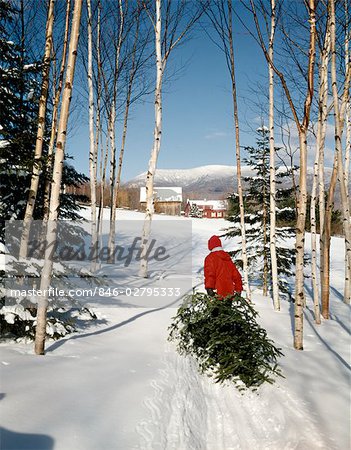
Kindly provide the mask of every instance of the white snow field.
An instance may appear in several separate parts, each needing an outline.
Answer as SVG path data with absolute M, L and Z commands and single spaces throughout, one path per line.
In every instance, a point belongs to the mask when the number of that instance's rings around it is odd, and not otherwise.
M 304 352 L 292 349 L 293 338 L 292 329 L 293 305 L 283 301 L 281 313 L 274 312 L 271 301 L 256 290 L 253 297 L 262 324 L 285 355 L 280 361 L 285 376 L 272 385 L 264 385 L 257 393 L 247 392 L 241 395 L 233 385 L 215 385 L 210 378 L 199 375 L 193 359 L 178 356 L 173 344 L 167 342 L 168 328 L 177 305 L 167 306 L 167 301 L 150 298 L 150 305 L 134 306 L 132 300 L 112 298 L 103 304 L 98 297 L 90 300 L 96 311 L 107 320 L 58 341 L 48 341 L 46 356 L 34 356 L 32 343 L 1 343 L 1 450 L 15 449 L 48 450 L 226 450 L 237 449 L 250 450 L 331 449 L 346 450 L 350 445 L 350 337 L 349 330 L 350 308 L 342 302 L 344 249 L 342 239 L 332 238 L 331 319 L 316 327 L 313 322 L 311 297 L 306 299 Z M 202 262 L 207 253 L 207 239 L 227 225 L 224 220 L 192 219 L 192 243 L 180 248 L 178 265 L 184 252 L 192 250 L 192 269 L 188 276 L 193 286 L 203 289 Z M 164 287 L 173 286 L 177 280 L 170 260 L 164 262 L 164 274 L 154 281 Z M 143 220 L 141 213 L 118 210 L 117 233 L 122 220 Z M 129 274 L 126 268 L 123 282 L 142 287 L 146 281 Z M 109 282 L 112 288 L 119 281 L 112 277 Z M 307 293 L 311 292 L 310 281 L 306 279 Z M 155 222 L 171 218 L 156 216 Z M 230 249 L 232 241 L 223 245 Z M 89 218 L 89 210 L 83 214 Z

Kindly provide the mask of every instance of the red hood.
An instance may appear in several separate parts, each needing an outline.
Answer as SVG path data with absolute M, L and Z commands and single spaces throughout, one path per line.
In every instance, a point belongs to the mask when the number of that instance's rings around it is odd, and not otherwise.
M 208 248 L 210 251 L 215 248 L 217 247 L 221 247 L 222 245 L 220 238 L 217 236 L 215 235 L 211 237 L 208 242 Z

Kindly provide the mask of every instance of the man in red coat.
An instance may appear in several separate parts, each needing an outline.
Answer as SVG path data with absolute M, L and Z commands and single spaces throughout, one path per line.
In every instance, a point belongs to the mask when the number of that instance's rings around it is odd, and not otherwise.
M 221 241 L 218 236 L 212 236 L 208 242 L 208 246 L 210 253 L 205 259 L 204 267 L 205 285 L 208 295 L 213 296 L 216 292 L 218 296 L 223 298 L 229 295 L 233 295 L 237 293 L 240 295 L 243 288 L 241 275 L 232 261 L 230 255 L 223 250 Z

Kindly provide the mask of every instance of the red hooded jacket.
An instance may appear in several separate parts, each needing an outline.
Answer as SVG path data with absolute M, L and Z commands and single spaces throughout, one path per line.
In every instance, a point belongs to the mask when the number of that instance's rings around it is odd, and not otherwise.
M 208 247 L 211 252 L 205 259 L 204 269 L 205 281 L 205 289 L 215 289 L 218 296 L 223 297 L 239 292 L 240 294 L 243 288 L 241 275 L 232 261 L 230 255 L 221 248 L 221 240 L 216 236 L 212 236 L 208 242 Z

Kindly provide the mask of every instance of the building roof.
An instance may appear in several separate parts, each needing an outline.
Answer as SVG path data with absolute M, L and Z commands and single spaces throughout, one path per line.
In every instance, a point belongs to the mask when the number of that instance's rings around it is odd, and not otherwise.
M 180 187 L 154 187 L 154 194 L 155 200 L 162 202 L 182 202 L 182 188 Z M 140 202 L 146 202 L 146 187 L 141 187 L 140 190 Z
M 195 205 L 199 207 L 203 207 L 208 206 L 215 210 L 226 210 L 227 208 L 227 201 L 225 200 L 205 200 L 207 199 L 201 200 L 194 200 L 188 199 L 188 203 L 192 206 L 193 205 Z

